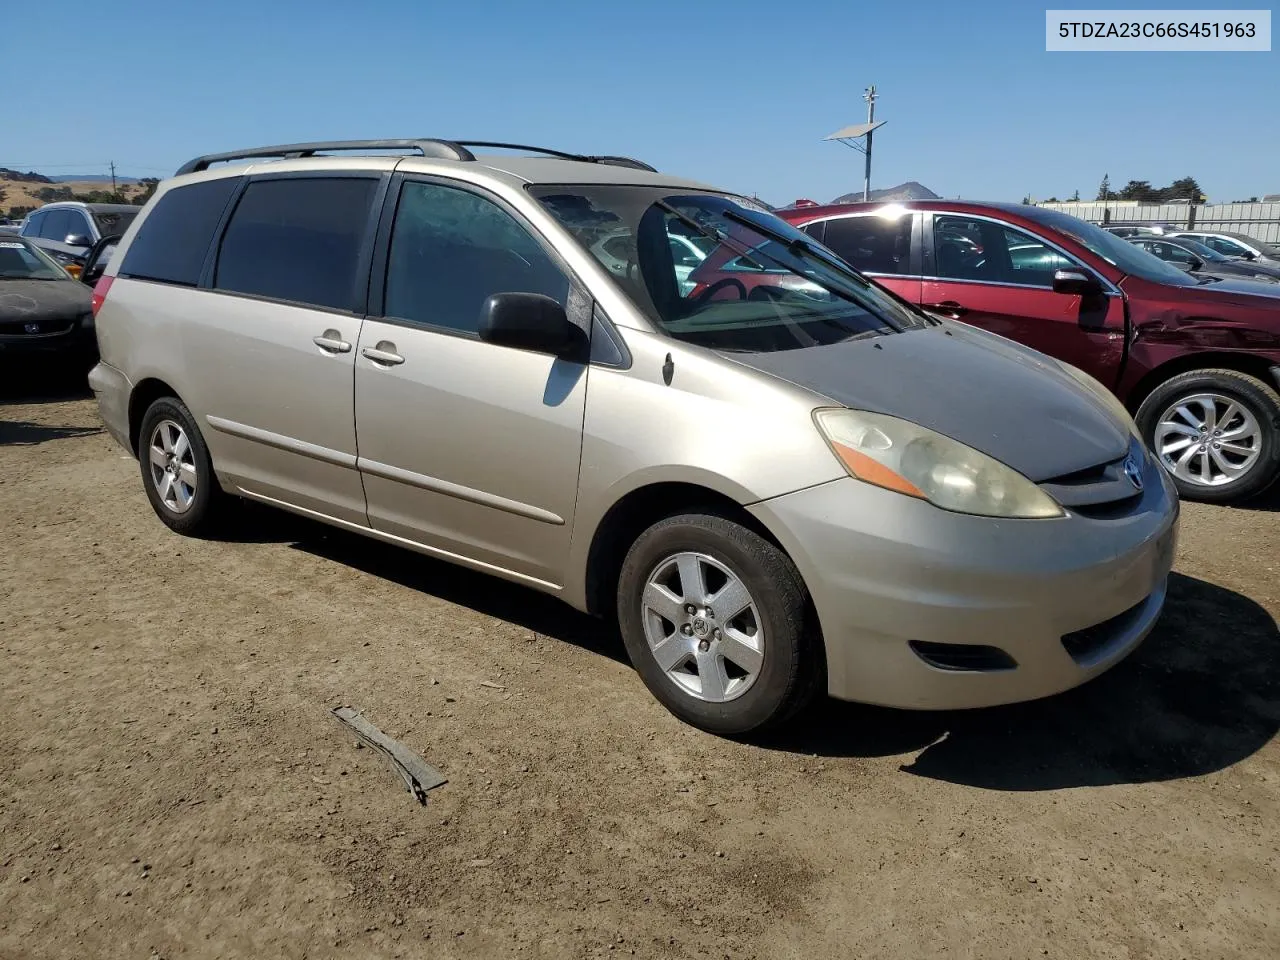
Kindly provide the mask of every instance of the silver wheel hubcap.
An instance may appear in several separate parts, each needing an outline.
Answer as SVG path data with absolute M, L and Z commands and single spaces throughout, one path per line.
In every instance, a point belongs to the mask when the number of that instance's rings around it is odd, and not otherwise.
M 1166 469 L 1180 480 L 1195 485 L 1214 487 L 1236 482 L 1251 470 L 1261 454 L 1262 436 L 1256 417 L 1246 407 L 1231 398 L 1213 393 L 1200 393 L 1183 398 L 1167 408 L 1159 419 L 1154 434 L 1154 448 Z
M 708 702 L 726 702 L 741 696 L 752 686 L 762 670 L 766 638 L 755 602 L 739 578 L 725 566 L 705 553 L 681 552 L 659 562 L 647 578 L 642 599 L 643 629 L 653 657 L 669 678 L 689 694 Z
M 192 505 L 197 488 L 198 478 L 190 443 L 182 426 L 172 420 L 161 420 L 154 429 L 149 440 L 148 451 L 151 481 L 160 499 L 168 510 L 178 514 L 185 513 Z

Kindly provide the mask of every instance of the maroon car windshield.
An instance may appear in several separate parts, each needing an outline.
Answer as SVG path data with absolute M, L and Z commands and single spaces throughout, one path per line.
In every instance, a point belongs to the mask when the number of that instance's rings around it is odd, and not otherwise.
M 672 193 L 661 188 L 611 185 L 537 186 L 530 191 L 610 274 L 629 297 L 669 336 L 716 349 L 757 352 L 799 349 L 926 326 L 931 321 L 859 275 L 835 255 L 804 234 L 750 202 L 716 193 Z

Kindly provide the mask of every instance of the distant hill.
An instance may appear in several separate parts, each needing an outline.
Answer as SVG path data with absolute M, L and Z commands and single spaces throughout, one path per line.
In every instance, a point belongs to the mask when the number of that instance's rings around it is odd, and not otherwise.
M 71 182 L 109 182 L 113 179 L 108 175 L 64 175 L 62 176 L 54 176 L 47 178 L 51 181 L 56 183 Z M 118 176 L 116 178 L 117 184 L 129 184 L 138 182 L 137 178 Z
M 891 201 L 940 199 L 938 195 L 923 185 L 915 181 L 909 181 L 893 187 L 870 191 L 870 200 L 877 201 Z M 861 202 L 863 198 L 861 191 L 840 195 L 831 202 L 836 203 L 844 203 Z

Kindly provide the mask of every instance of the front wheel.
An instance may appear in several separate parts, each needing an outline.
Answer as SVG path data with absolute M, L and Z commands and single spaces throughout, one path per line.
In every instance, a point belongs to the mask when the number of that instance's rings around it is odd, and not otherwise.
M 1148 445 L 1172 478 L 1182 498 L 1210 502 L 1232 502 L 1256 495 L 1270 486 L 1280 472 L 1280 396 L 1262 380 L 1228 369 L 1205 369 L 1179 374 L 1159 386 L 1143 401 L 1135 419 Z
M 617 606 L 620 628 L 631 660 L 647 687 L 673 714 L 702 729 L 719 734 L 740 735 L 782 722 L 804 706 L 816 692 L 823 654 L 809 622 L 806 589 L 792 561 L 776 546 L 736 521 L 710 514 L 691 514 L 664 519 L 643 532 L 628 552 L 618 581 Z

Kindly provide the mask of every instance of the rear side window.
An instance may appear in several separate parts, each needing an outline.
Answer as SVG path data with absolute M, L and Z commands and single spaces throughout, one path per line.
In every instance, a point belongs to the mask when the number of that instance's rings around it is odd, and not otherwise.
M 354 312 L 357 268 L 378 181 L 372 178 L 291 178 L 250 182 L 231 217 L 219 251 L 214 286 L 221 290 Z
M 239 183 L 235 177 L 212 180 L 174 188 L 163 194 L 144 220 L 127 252 L 120 271 L 120 276 L 196 287 L 213 235 L 227 202 Z
M 827 221 L 824 241 L 826 246 L 863 273 L 904 274 L 909 271 L 912 216 L 904 216 L 894 219 L 872 215 L 840 218 Z

